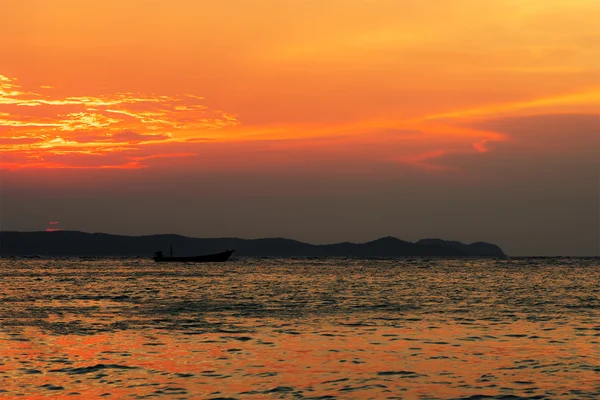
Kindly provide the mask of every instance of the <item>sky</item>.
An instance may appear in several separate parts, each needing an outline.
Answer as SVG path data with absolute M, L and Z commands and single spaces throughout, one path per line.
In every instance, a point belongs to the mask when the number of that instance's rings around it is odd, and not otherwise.
M 485 241 L 500 245 L 509 255 L 600 255 L 600 25 L 598 0 L 172 0 L 0 1 L 0 229 L 29 231 L 63 229 L 133 235 L 175 233 L 198 237 L 286 237 L 313 243 L 362 242 L 389 235 L 410 241 L 435 237 L 466 242 Z

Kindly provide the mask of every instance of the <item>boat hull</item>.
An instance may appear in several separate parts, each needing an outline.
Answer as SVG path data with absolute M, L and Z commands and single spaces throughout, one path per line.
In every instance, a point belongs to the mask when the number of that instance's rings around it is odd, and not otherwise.
M 216 262 L 226 262 L 234 251 L 235 250 L 233 250 L 220 253 L 206 255 L 185 257 L 160 257 L 156 256 L 153 258 L 155 262 L 188 262 L 193 263 Z

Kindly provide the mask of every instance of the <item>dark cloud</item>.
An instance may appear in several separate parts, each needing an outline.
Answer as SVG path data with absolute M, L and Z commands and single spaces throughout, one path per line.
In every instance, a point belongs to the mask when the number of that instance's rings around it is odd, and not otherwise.
M 566 144 L 579 147 L 589 147 L 590 143 L 598 144 L 598 138 L 600 134 L 600 116 L 592 114 L 543 114 L 527 116 L 498 118 L 489 119 L 471 124 L 471 127 L 503 133 L 508 135 L 517 142 L 539 143 L 540 145 L 557 144 Z

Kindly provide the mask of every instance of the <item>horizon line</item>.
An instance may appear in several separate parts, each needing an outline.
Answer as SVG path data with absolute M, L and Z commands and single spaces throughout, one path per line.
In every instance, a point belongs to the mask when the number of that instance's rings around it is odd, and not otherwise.
M 70 232 L 89 234 L 100 234 L 116 236 L 139 237 L 170 235 L 196 239 L 228 239 L 251 240 L 280 239 L 284 239 L 317 246 L 323 245 L 340 244 L 346 243 L 355 244 L 363 244 L 372 242 L 383 239 L 390 238 L 409 243 L 415 244 L 423 240 L 441 240 L 447 242 L 455 242 L 467 245 L 479 243 L 484 243 L 502 247 L 494 243 L 482 241 L 477 241 L 469 243 L 465 243 L 458 240 L 443 239 L 439 237 L 425 237 L 413 242 L 389 235 L 380 237 L 364 242 L 341 241 L 323 244 L 316 244 L 286 237 L 281 236 L 271 237 L 265 237 L 247 238 L 234 236 L 208 237 L 189 236 L 176 233 L 158 233 L 134 235 L 109 233 L 103 232 L 94 232 L 66 229 L 60 229 L 47 230 L 24 231 L 18 230 L 0 230 L 0 233 L 47 233 Z

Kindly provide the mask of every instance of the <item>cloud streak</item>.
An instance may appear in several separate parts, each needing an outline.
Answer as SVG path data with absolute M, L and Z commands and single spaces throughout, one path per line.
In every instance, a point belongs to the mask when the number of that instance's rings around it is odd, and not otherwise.
M 216 110 L 211 110 L 200 102 L 204 98 L 189 94 L 174 96 L 128 93 L 116 93 L 111 95 L 68 97 L 60 98 L 52 97 L 52 86 L 45 86 L 44 94 L 24 90 L 17 82 L 16 78 L 0 75 L 0 153 L 2 157 L 0 168 L 80 168 L 86 165 L 46 161 L 52 158 L 62 158 L 66 160 L 66 156 L 100 156 L 126 151 L 131 153 L 148 144 L 181 142 L 211 135 L 216 131 L 239 125 L 239 121 L 233 115 Z M 141 162 L 131 162 L 124 159 L 122 165 L 102 165 L 107 168 L 142 168 Z
M 244 125 L 232 114 L 210 108 L 203 103 L 203 97 L 191 94 L 171 95 L 120 93 L 98 96 L 52 97 L 54 89 L 49 87 L 41 94 L 24 90 L 14 79 L 0 74 L 0 168 L 16 169 L 65 168 L 141 169 L 151 166 L 161 159 L 190 159 L 185 163 L 201 169 L 212 168 L 205 160 L 211 160 L 212 165 L 234 165 L 241 169 L 280 166 L 299 161 L 327 163 L 332 159 L 346 164 L 358 160 L 366 164 L 395 164 L 433 173 L 457 172 L 457 167 L 445 164 L 450 157 L 473 154 L 485 154 L 493 150 L 496 142 L 512 143 L 522 133 L 503 129 L 495 124 L 484 122 L 504 116 L 520 116 L 544 112 L 548 114 L 564 109 L 567 105 L 584 110 L 597 99 L 598 93 L 594 88 L 583 92 L 505 103 L 490 104 L 481 107 L 408 118 L 375 118 L 322 123 Z

